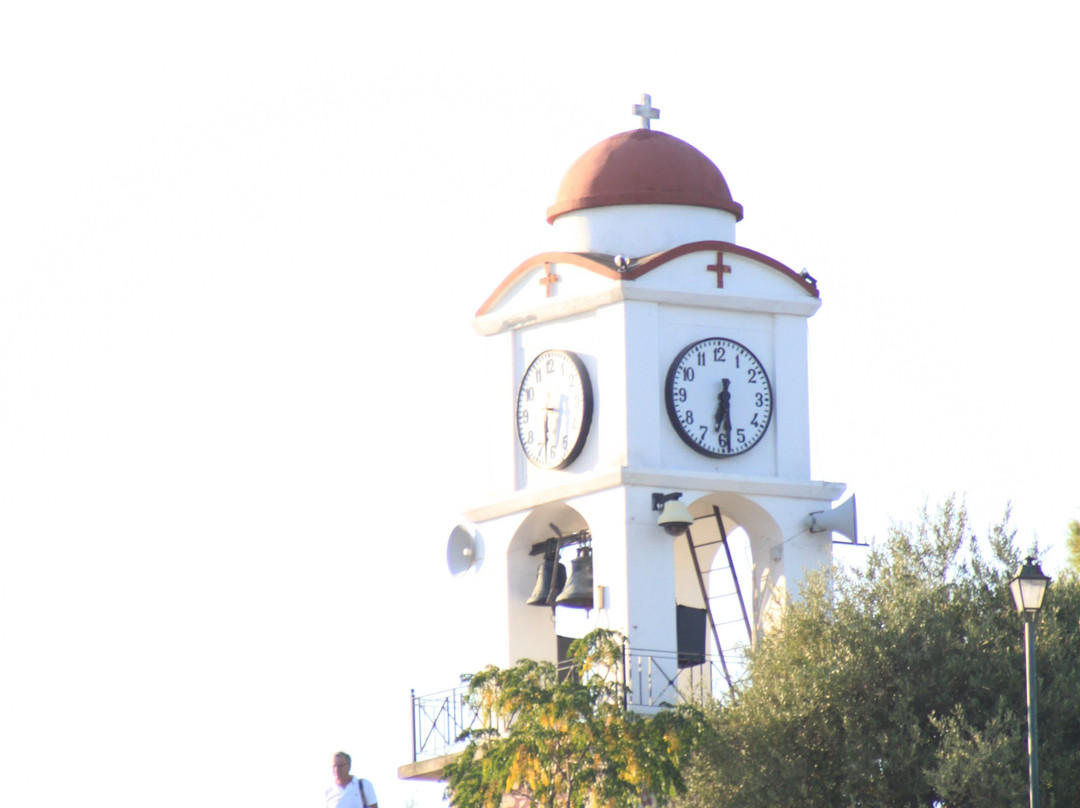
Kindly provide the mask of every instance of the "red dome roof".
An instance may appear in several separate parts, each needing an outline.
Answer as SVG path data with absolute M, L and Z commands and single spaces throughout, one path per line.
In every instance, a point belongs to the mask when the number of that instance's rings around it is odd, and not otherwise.
M 555 203 L 546 210 L 549 224 L 563 214 L 584 209 L 616 205 L 651 204 L 667 204 L 714 208 L 734 214 L 737 222 L 743 218 L 743 207 L 733 200 L 724 177 L 708 157 L 686 142 L 660 131 L 637 129 L 612 136 L 595 145 L 575 161 L 564 176 Z

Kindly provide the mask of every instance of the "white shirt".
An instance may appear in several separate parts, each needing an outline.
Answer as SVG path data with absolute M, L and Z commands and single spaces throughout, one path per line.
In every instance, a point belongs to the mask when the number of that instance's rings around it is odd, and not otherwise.
M 366 805 L 371 806 L 377 803 L 374 787 L 369 780 L 363 778 L 363 795 L 366 799 L 366 803 L 362 800 L 359 785 L 361 779 L 354 777 L 345 787 L 339 786 L 335 781 L 326 791 L 326 808 L 362 808 Z

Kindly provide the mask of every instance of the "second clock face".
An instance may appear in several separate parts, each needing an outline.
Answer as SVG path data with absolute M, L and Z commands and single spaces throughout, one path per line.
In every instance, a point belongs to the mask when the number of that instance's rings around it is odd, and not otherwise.
M 714 337 L 694 342 L 678 354 L 669 368 L 665 385 L 665 400 L 670 421 L 681 439 L 698 452 L 713 457 L 728 457 L 748 451 L 763 437 L 770 423 L 773 409 L 773 396 L 768 376 L 756 356 L 742 344 L 726 338 Z
M 546 469 L 561 469 L 573 462 L 583 448 L 591 422 L 593 406 L 592 386 L 586 367 L 577 355 L 567 351 L 549 350 L 537 355 L 525 372 L 519 387 L 516 416 L 519 440 L 526 457 L 536 466 Z

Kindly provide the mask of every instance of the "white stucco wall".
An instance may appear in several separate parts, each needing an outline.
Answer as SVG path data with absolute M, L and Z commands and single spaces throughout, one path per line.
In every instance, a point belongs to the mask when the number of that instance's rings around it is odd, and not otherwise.
M 556 627 L 549 609 L 526 605 L 541 557 L 527 555 L 532 544 L 553 535 L 550 524 L 567 533 L 585 526 L 592 532 L 594 583 L 606 589 L 606 603 L 590 612 L 588 623 L 625 632 L 634 648 L 675 652 L 675 603 L 694 596 L 684 558 L 677 576 L 674 540 L 659 528 L 650 501 L 654 492 L 684 491 L 683 501 L 698 515 L 720 506 L 727 520 L 746 529 L 753 562 L 753 580 L 744 595 L 753 606 L 755 632 L 765 628 L 796 590 L 806 570 L 830 563 L 830 534 L 809 534 L 805 521 L 810 512 L 825 509 L 843 492 L 843 485 L 810 480 L 807 321 L 821 303 L 802 283 L 766 260 L 727 252 L 722 287 L 707 266 L 717 262 L 716 248 L 679 256 L 630 281 L 571 263 L 525 263 L 475 321 L 487 347 L 489 373 L 485 396 L 489 426 L 482 439 L 489 474 L 467 516 L 483 533 L 488 559 L 475 578 L 493 604 L 484 638 L 492 658 L 508 664 L 523 656 L 554 659 Z M 667 418 L 663 388 L 670 363 L 690 343 L 716 335 L 735 340 L 753 352 L 769 375 L 775 405 L 769 428 L 754 449 L 733 457 L 712 459 L 693 450 L 678 437 Z M 530 464 L 519 448 L 514 415 L 518 383 L 534 356 L 550 349 L 573 351 L 583 359 L 593 385 L 594 415 L 586 445 L 576 461 L 564 470 L 541 470 Z M 640 256 L 703 240 L 734 242 L 734 217 L 724 212 L 664 206 L 592 209 L 556 220 L 554 249 Z M 554 287 L 539 282 L 551 270 L 560 277 Z M 573 551 L 562 557 L 569 569 Z
M 587 209 L 562 215 L 552 223 L 551 249 L 584 252 L 597 252 L 639 257 L 683 244 L 701 240 L 735 241 L 736 220 L 733 214 L 719 210 L 678 205 L 621 205 Z

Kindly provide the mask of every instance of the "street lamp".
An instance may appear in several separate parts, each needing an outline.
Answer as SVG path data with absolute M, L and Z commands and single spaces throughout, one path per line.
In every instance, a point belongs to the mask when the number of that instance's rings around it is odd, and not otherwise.
M 1028 719 L 1029 787 L 1031 808 L 1039 808 L 1037 737 L 1036 681 L 1035 658 L 1035 619 L 1042 606 L 1043 599 L 1050 580 L 1043 572 L 1033 557 L 1029 556 L 1011 580 L 1009 586 L 1018 611 L 1024 616 Z

